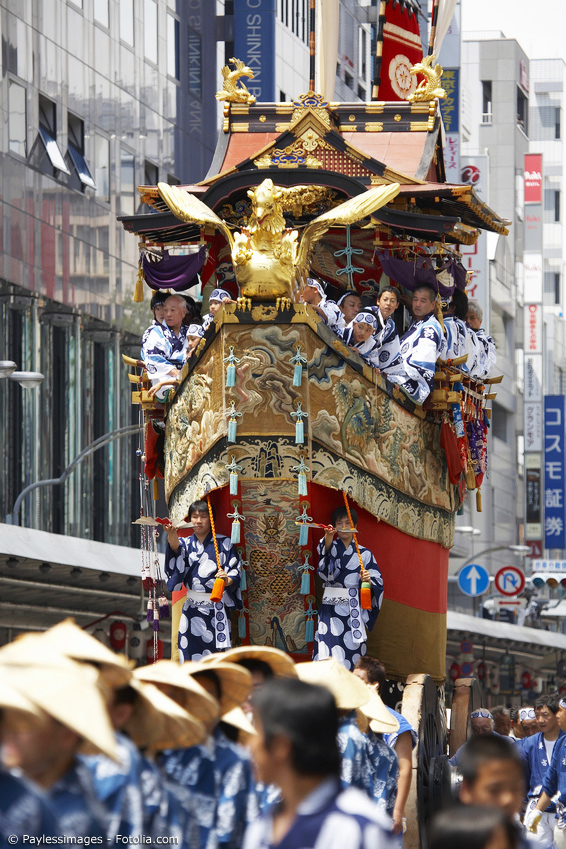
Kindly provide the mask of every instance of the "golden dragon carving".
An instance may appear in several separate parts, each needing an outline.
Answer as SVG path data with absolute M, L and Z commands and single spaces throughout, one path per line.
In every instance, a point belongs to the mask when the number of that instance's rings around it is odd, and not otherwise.
M 242 77 L 254 78 L 254 73 L 243 61 L 232 57 L 229 62 L 234 65 L 234 70 L 231 70 L 229 66 L 225 65 L 221 70 L 224 81 L 222 90 L 217 92 L 215 96 L 217 100 L 235 103 L 244 103 L 252 106 L 256 101 L 256 97 L 249 92 L 246 86 L 240 79 Z
M 410 102 L 427 102 L 437 99 L 445 99 L 446 93 L 441 84 L 441 78 L 443 71 L 442 65 L 438 64 L 433 68 L 432 65 L 435 60 L 435 55 L 430 55 L 425 57 L 418 63 L 410 69 L 410 74 L 414 75 L 419 74 L 423 74 L 426 79 L 421 81 L 413 93 L 406 98 Z

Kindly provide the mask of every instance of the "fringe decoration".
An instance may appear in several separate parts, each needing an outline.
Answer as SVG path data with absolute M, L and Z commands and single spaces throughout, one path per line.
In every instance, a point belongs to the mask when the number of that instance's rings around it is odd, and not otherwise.
M 154 477 L 152 486 L 153 490 L 153 500 L 158 502 L 159 498 L 159 479 L 156 477 Z
M 477 512 L 482 512 L 482 502 L 481 489 L 476 490 L 476 508 Z
M 222 598 L 225 587 L 225 581 L 221 578 L 216 578 L 214 582 L 213 588 L 210 597 L 210 602 L 221 602 Z
M 302 410 L 302 402 L 299 401 L 295 412 L 290 413 L 291 417 L 296 419 L 295 436 L 295 444 L 304 444 L 304 427 L 303 418 L 308 418 L 308 413 Z
M 298 472 L 298 492 L 299 496 L 307 496 L 307 479 L 306 474 L 311 468 L 306 466 L 304 460 L 304 454 L 300 454 L 300 463 L 296 466 L 292 467 L 291 470 Z
M 305 552 L 305 559 L 303 564 L 300 570 L 302 573 L 301 583 L 300 594 L 305 595 L 309 595 L 311 582 L 310 572 L 314 570 L 314 567 L 309 564 L 310 552 Z
M 372 610 L 371 584 L 366 582 L 362 582 L 361 586 L 360 595 L 360 605 L 362 609 L 367 610 Z
M 230 388 L 235 386 L 236 370 L 236 365 L 240 363 L 240 359 L 234 355 L 234 347 L 230 345 L 229 350 L 229 356 L 223 359 L 223 361 L 228 363 L 227 369 L 226 380 L 226 387 Z
M 240 543 L 241 537 L 241 521 L 245 517 L 238 511 L 239 502 L 235 501 L 234 500 L 233 505 L 234 512 L 226 514 L 228 518 L 232 518 L 231 537 L 231 543 L 236 544 Z
M 297 517 L 295 521 L 301 525 L 300 529 L 299 538 L 299 545 L 304 546 L 308 544 L 308 523 L 312 521 L 312 517 L 307 515 L 307 504 L 303 502 L 302 509 L 302 513 Z
M 229 477 L 229 489 L 230 495 L 236 496 L 238 487 L 238 471 L 242 471 L 242 466 L 236 464 L 235 457 L 234 455 L 231 455 L 231 462 L 225 465 L 230 474 Z
M 153 602 L 151 598 L 148 598 L 146 616 L 147 622 L 150 623 L 153 621 Z
M 314 639 L 314 617 L 318 614 L 316 609 L 315 609 L 312 601 L 310 601 L 308 608 L 305 612 L 306 619 L 305 630 L 305 639 L 306 643 L 311 643 Z
M 236 443 L 237 433 L 237 418 L 242 417 L 242 413 L 236 411 L 235 406 L 235 401 L 231 401 L 231 409 L 225 414 L 230 417 L 228 423 L 228 437 L 227 435 L 228 442 Z
M 306 546 L 308 543 L 308 530 L 309 530 L 307 526 L 303 524 L 300 529 L 299 538 L 299 546 Z
M 293 387 L 300 387 L 302 382 L 303 365 L 306 366 L 307 362 L 306 358 L 301 353 L 301 346 L 297 345 L 295 356 L 291 358 L 290 362 L 294 365 Z
M 246 572 L 242 565 L 241 571 L 240 582 L 240 590 L 243 591 L 247 590 L 247 579 Z
M 372 605 L 371 600 L 371 584 L 362 583 L 360 593 L 360 605 L 362 609 L 371 609 Z M 351 528 L 354 528 L 352 517 L 346 492 L 343 490 L 343 497 Z M 361 555 L 356 533 L 353 538 L 360 566 L 360 570 L 365 569 Z M 369 593 L 369 608 L 364 605 L 368 603 L 368 591 Z
M 140 257 L 136 279 L 133 299 L 135 303 L 140 303 L 144 301 L 144 278 L 142 264 Z
M 165 596 L 160 596 L 158 600 L 158 604 L 159 618 L 164 619 L 170 618 L 170 613 L 168 601 Z
M 238 634 L 239 638 L 244 639 L 247 633 L 247 624 L 244 609 L 239 611 L 238 622 Z

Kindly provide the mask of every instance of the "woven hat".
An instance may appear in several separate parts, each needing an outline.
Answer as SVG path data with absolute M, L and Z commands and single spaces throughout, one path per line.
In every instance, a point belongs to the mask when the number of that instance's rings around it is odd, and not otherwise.
M 79 735 L 83 739 L 82 751 L 99 751 L 113 759 L 117 760 L 115 734 L 111 724 L 102 694 L 98 686 L 99 675 L 98 670 L 91 666 L 79 663 L 63 656 L 52 655 L 50 660 L 41 659 L 34 664 L 31 657 L 22 663 L 11 662 L 4 664 L 4 652 L 0 656 L 0 678 L 37 707 Z
M 234 708 L 239 707 L 246 699 L 251 691 L 252 683 L 252 676 L 245 668 L 237 664 L 224 661 L 225 654 L 216 653 L 210 657 L 220 659 L 211 661 L 206 664 L 190 662 L 183 663 L 182 670 L 192 676 L 196 676 L 197 683 L 199 673 L 213 672 L 217 675 L 220 682 L 220 714 L 223 715 Z
M 368 719 L 371 730 L 377 733 L 393 733 L 399 729 L 399 721 L 389 711 L 380 696 L 374 688 L 368 687 L 368 691 L 370 695 L 369 701 L 358 709 Z
M 159 750 L 171 748 L 186 748 L 202 742 L 206 739 L 206 730 L 201 722 L 189 714 L 173 700 L 160 691 L 155 685 L 132 678 L 130 684 L 138 696 L 134 701 L 132 715 L 123 728 L 138 747 Z
M 75 621 L 70 618 L 57 624 L 42 634 L 42 638 L 52 650 L 78 661 L 84 661 L 96 664 L 100 669 L 101 675 L 108 686 L 115 687 L 123 687 L 130 681 L 133 664 L 123 655 L 115 653 L 91 635 L 76 625 Z
M 40 715 L 39 709 L 28 699 L 11 686 L 3 675 L 0 679 L 0 708 L 10 708 L 25 712 L 36 716 Z
M 182 671 L 182 665 L 170 660 L 160 660 L 155 663 L 135 669 L 133 673 L 134 679 L 148 682 L 158 685 L 166 685 L 178 688 L 183 691 L 183 706 L 191 715 L 200 720 L 208 720 L 219 715 L 220 710 L 218 702 L 190 675 Z
M 222 654 L 223 661 L 227 661 L 231 663 L 239 663 L 243 660 L 255 660 L 264 662 L 269 666 L 273 673 L 274 677 L 297 677 L 297 673 L 295 664 L 291 657 L 280 649 L 266 646 L 240 646 L 242 647 L 232 648 Z M 202 661 L 204 662 L 215 655 L 210 655 Z
M 334 696 L 338 710 L 353 710 L 366 704 L 370 698 L 369 688 L 359 678 L 349 671 L 338 661 L 334 658 L 317 661 L 297 664 L 296 668 L 298 677 L 304 682 L 324 687 L 330 691 Z
M 258 735 L 256 730 L 240 706 L 229 711 L 221 717 L 222 721 L 234 727 L 248 735 Z

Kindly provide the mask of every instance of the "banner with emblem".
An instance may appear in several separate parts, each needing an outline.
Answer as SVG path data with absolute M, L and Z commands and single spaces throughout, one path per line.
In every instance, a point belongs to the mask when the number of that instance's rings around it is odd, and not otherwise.
M 421 78 L 410 74 L 410 68 L 422 60 L 423 54 L 417 12 L 418 7 L 412 2 L 398 2 L 398 0 L 386 0 L 384 13 L 378 15 L 376 61 L 381 67 L 376 69 L 376 78 L 372 98 L 382 101 L 404 101 L 416 88 Z

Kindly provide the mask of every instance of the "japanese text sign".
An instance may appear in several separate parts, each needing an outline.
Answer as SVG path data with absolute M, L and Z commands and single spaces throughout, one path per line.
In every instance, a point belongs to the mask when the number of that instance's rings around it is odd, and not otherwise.
M 544 515 L 545 549 L 562 549 L 566 547 L 565 520 L 565 466 L 564 459 L 565 437 L 565 396 L 553 396 L 544 397 L 544 440 L 545 444 L 544 459 Z

